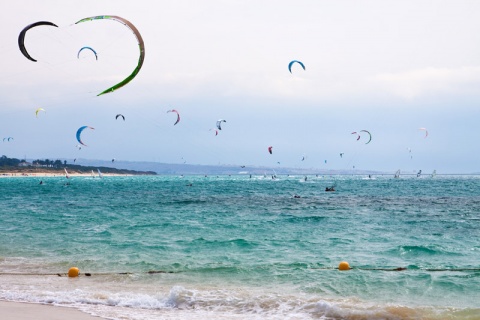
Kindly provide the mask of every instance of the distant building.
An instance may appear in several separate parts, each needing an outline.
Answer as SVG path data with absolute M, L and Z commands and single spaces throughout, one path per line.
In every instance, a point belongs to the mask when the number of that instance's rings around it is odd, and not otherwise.
M 27 167 L 32 166 L 32 163 L 28 162 L 24 161 L 26 162 L 21 162 L 17 165 L 20 167 Z

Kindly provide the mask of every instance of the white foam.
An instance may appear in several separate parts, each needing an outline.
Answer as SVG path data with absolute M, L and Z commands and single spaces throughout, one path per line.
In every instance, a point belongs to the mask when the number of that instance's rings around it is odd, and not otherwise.
M 71 279 L 64 277 L 48 277 L 2 276 L 0 287 L 0 300 L 40 303 L 74 307 L 88 313 L 106 318 L 121 318 L 144 320 L 159 319 L 276 319 L 406 319 L 421 318 L 432 311 L 431 309 L 413 308 L 401 306 L 377 305 L 358 300 L 335 300 L 323 298 L 317 295 L 298 292 L 272 292 L 265 288 L 231 287 L 227 288 L 209 287 L 205 284 L 194 287 L 178 285 L 159 287 L 150 286 L 136 282 L 112 283 L 110 279 L 104 282 L 86 278 Z M 436 309 L 440 313 L 448 311 Z

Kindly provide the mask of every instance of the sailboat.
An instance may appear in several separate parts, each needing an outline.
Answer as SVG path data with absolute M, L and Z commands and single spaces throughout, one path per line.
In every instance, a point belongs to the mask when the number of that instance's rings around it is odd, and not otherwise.
M 68 180 L 70 177 L 67 170 L 65 169 L 67 168 L 64 168 L 65 174 L 65 176 Z
M 99 178 L 103 178 L 103 175 L 99 169 L 97 169 L 99 177 Z
M 91 174 L 92 178 L 95 178 L 95 175 L 93 170 L 92 169 Z
M 433 179 L 436 175 L 436 170 L 433 170 L 433 171 L 431 175 L 431 176 Z
M 394 176 L 394 178 L 399 178 L 400 176 L 400 170 L 401 169 L 397 170 Z

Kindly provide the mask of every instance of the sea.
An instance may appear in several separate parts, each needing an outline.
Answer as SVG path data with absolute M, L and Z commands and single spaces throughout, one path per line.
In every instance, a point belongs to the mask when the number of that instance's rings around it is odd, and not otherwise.
M 402 175 L 398 178 L 388 175 L 277 175 L 179 175 L 96 177 L 0 177 L 0 300 L 47 304 L 74 308 L 107 319 L 371 319 L 480 319 L 480 175 Z M 79 277 L 67 277 L 71 267 L 78 267 Z M 339 270 L 340 262 L 348 262 L 350 270 Z M 325 188 L 334 186 L 335 191 L 327 192 Z

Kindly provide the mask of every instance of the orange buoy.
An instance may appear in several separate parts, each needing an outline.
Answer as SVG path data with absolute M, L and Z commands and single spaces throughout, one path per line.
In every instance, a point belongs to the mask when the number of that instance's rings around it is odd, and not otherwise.
M 79 274 L 79 269 L 76 267 L 71 267 L 68 272 L 68 277 L 77 277 Z
M 349 270 L 351 269 L 348 262 L 344 261 L 343 261 L 339 263 L 338 269 L 342 271 Z

